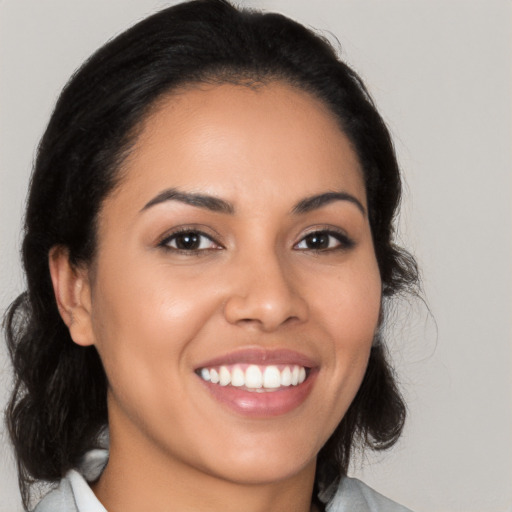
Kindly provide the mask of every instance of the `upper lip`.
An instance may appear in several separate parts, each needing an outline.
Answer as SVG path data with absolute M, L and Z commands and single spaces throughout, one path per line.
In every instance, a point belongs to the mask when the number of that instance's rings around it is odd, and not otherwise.
M 198 365 L 196 369 L 226 365 L 243 364 L 270 365 L 285 364 L 302 366 L 308 368 L 312 368 L 318 365 L 311 358 L 301 353 L 292 350 L 286 349 L 247 348 L 234 351 L 205 361 Z

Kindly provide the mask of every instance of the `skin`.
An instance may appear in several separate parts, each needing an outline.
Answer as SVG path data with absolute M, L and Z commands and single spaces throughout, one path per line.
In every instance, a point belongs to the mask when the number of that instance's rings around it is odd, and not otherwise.
M 64 248 L 55 248 L 50 255 L 50 267 L 60 311 L 76 344 L 97 346 L 109 381 L 108 401 L 111 441 L 110 461 L 93 490 L 109 512 L 142 510 L 165 511 L 309 511 L 317 454 L 345 413 L 362 380 L 380 314 L 381 284 L 366 209 L 366 195 L 359 161 L 328 108 L 307 93 L 277 81 L 256 88 L 239 85 L 194 86 L 169 95 L 147 119 L 130 158 L 123 164 L 121 184 L 105 201 L 100 212 L 97 255 L 91 267 L 71 268 Z M 194 371 L 204 361 L 244 348 L 292 349 L 312 359 L 319 368 L 311 392 L 303 403 L 289 412 L 268 418 L 254 418 L 239 414 L 212 397 Z M 144 207 L 169 187 L 181 192 L 215 196 L 229 203 L 234 212 L 216 212 L 171 199 Z M 168 237 L 180 226 L 205 232 L 200 251 L 175 251 L 177 239 Z M 329 192 L 343 192 L 353 198 L 332 200 L 303 214 L 292 211 L 305 198 Z M 325 230 L 342 233 L 339 237 L 326 235 L 327 244 L 319 249 L 306 235 Z

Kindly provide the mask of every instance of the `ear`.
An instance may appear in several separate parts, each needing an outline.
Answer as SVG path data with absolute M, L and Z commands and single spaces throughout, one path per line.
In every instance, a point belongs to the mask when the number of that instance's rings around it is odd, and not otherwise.
M 94 345 L 95 339 L 91 319 L 91 291 L 88 268 L 77 267 L 69 262 L 69 250 L 63 246 L 54 246 L 49 253 L 49 267 L 55 296 L 59 312 L 70 333 L 71 337 L 76 344 L 83 346 Z

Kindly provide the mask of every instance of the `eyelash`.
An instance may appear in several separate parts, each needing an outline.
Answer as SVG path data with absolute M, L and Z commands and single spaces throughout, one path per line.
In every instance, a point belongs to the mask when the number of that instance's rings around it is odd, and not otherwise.
M 158 245 L 160 247 L 168 251 L 180 254 L 189 255 L 200 255 L 212 251 L 223 249 L 223 246 L 216 241 L 211 236 L 196 228 L 182 228 L 166 236 Z M 307 252 L 320 253 L 348 250 L 355 246 L 355 242 L 343 232 L 330 229 L 316 229 L 303 236 L 300 241 L 293 246 L 295 250 Z M 337 243 L 334 247 L 316 248 L 299 248 L 299 246 L 308 240 L 306 239 L 315 237 L 326 236 L 331 239 L 335 239 Z M 199 248 L 186 249 L 177 247 L 172 247 L 171 243 L 176 241 L 179 237 L 185 235 L 193 236 L 199 238 Z M 202 243 L 201 238 L 206 240 L 215 247 L 200 248 Z M 329 240 L 327 245 L 331 245 L 331 240 Z

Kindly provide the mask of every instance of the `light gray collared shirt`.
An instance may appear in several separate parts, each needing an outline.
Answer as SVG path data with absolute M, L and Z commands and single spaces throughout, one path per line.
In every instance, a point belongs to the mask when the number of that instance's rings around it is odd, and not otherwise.
M 45 496 L 33 512 L 107 512 L 103 505 L 99 502 L 88 483 L 96 480 L 101 474 L 108 460 L 108 449 L 97 449 L 89 452 L 85 455 L 79 468 L 75 470 L 70 470 L 60 482 L 58 487 Z M 388 499 L 375 491 L 359 480 L 347 477 L 343 477 L 337 487 L 327 491 L 322 497 L 327 503 L 327 512 L 411 512 L 410 510 Z

